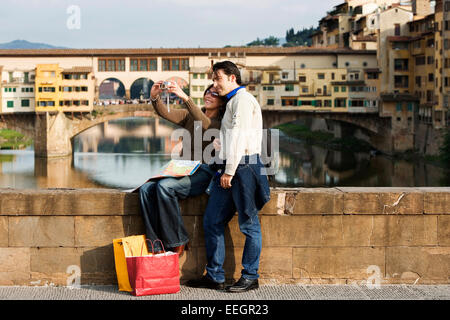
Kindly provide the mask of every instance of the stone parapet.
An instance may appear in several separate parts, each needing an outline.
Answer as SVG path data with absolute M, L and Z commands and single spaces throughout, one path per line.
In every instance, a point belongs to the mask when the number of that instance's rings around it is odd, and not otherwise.
M 342 284 L 391 283 L 406 283 L 435 284 L 450 283 L 450 188 L 371 188 L 339 187 L 335 188 L 275 188 L 271 190 L 271 199 L 259 214 L 264 239 L 259 272 L 263 283 Z M 101 189 L 55 189 L 33 190 L 0 189 L 0 285 L 65 285 L 72 274 L 71 265 L 81 269 L 81 284 L 115 284 L 116 280 L 112 239 L 144 233 L 137 194 Z M 202 218 L 208 196 L 202 196 L 180 201 L 182 213 L 191 241 L 191 247 L 180 259 L 181 281 L 200 276 L 206 263 Z M 227 257 L 225 263 L 226 277 L 236 279 L 240 277 L 242 252 L 246 238 L 240 233 L 236 216 L 226 230 Z

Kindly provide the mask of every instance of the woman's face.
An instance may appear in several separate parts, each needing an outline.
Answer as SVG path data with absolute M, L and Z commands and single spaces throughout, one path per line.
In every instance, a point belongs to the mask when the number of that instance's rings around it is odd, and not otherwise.
M 220 107 L 220 99 L 217 92 L 216 91 L 212 86 L 210 89 L 208 89 L 204 96 L 204 100 L 205 108 L 210 110 L 215 109 Z

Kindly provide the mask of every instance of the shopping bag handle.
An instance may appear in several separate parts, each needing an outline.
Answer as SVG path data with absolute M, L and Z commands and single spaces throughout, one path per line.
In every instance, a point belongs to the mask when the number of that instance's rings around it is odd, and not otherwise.
M 151 239 L 146 239 L 146 242 L 149 241 L 152 247 L 152 252 L 154 255 L 154 242 L 159 241 L 161 244 L 162 248 L 165 254 L 165 252 L 166 252 L 163 244 L 161 240 L 159 239 L 158 239 L 154 241 L 150 240 Z M 144 241 L 141 247 L 141 252 L 140 256 L 142 256 L 143 251 Z

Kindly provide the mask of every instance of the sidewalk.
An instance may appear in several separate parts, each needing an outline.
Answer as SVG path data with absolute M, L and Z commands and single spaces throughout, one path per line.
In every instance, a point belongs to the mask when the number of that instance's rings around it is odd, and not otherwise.
M 81 288 L 59 287 L 32 287 L 0 286 L 0 300 L 343 300 L 440 300 L 450 300 L 450 285 L 382 285 L 378 288 L 371 289 L 366 286 L 342 285 L 261 285 L 258 290 L 236 294 L 204 289 L 197 289 L 181 286 L 181 291 L 175 294 L 135 297 L 126 292 L 119 292 L 116 286 L 81 286 Z

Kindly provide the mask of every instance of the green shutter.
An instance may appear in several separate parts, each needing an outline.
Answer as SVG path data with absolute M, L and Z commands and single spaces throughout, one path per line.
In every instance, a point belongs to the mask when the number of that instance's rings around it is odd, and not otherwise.
M 298 106 L 302 106 L 302 100 L 298 100 Z
M 315 108 L 316 104 L 316 100 L 313 100 L 312 102 L 312 106 L 314 106 Z
M 14 106 L 14 101 L 7 101 L 7 108 L 13 108 Z

